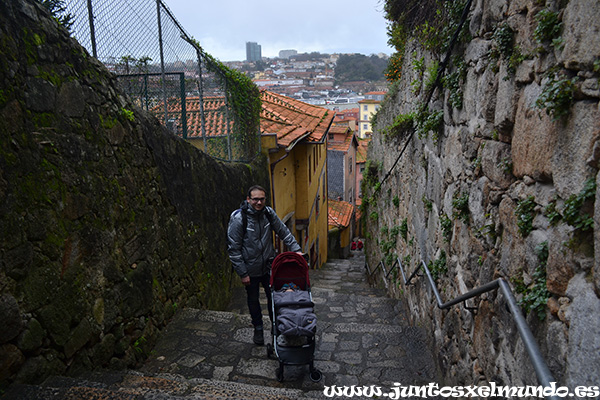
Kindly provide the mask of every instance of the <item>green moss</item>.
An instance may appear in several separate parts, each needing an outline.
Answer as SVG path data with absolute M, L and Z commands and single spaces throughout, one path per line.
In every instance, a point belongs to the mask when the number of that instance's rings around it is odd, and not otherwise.
M 43 70 L 39 73 L 38 77 L 43 79 L 51 83 L 56 87 L 60 87 L 63 81 L 62 77 L 59 76 L 56 72 L 52 71 L 47 71 Z
M 104 118 L 104 116 L 100 114 L 99 116 L 100 122 L 102 127 L 108 130 L 113 128 L 117 123 L 118 122 L 117 118 L 113 117 L 108 117 Z
M 52 127 L 56 125 L 57 121 L 56 114 L 52 113 L 41 113 L 27 112 L 30 119 L 34 124 L 36 128 L 41 128 Z

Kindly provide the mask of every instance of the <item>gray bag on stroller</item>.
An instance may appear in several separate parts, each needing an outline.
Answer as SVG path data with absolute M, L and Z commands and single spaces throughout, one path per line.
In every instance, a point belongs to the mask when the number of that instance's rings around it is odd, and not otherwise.
M 277 321 L 277 328 L 282 335 L 291 336 L 301 336 L 314 337 L 316 330 L 316 316 L 313 310 L 314 303 L 311 301 L 309 292 L 300 290 L 288 291 L 280 291 L 273 293 L 273 299 L 276 306 L 277 314 L 276 323 Z

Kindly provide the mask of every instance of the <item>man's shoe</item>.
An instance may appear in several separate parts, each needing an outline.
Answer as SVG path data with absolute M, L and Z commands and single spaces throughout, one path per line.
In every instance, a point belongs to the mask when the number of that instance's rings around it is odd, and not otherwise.
M 254 329 L 253 342 L 257 345 L 264 345 L 263 327 L 255 327 Z

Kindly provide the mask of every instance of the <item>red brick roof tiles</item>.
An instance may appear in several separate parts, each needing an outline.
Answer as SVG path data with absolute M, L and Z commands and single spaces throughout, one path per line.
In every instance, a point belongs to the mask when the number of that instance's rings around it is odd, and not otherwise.
M 334 117 L 334 113 L 327 109 L 309 104 L 268 91 L 261 91 L 262 108 L 261 117 L 261 133 L 276 133 L 279 146 L 289 147 L 304 138 L 307 142 L 322 142 L 331 125 Z
M 339 200 L 328 199 L 328 226 L 336 226 L 342 228 L 348 227 L 351 221 L 354 210 L 354 206 L 347 202 Z
M 357 151 L 356 162 L 358 163 L 362 163 L 366 162 L 367 158 L 367 152 L 369 143 L 371 140 L 371 138 L 366 138 L 362 139 L 358 139 L 358 143 L 359 145 Z
M 312 105 L 268 91 L 262 90 L 261 94 L 262 106 L 260 128 L 262 133 L 273 133 L 277 135 L 278 146 L 289 147 L 303 139 L 309 142 L 322 142 L 332 123 L 334 117 L 334 113 L 325 108 Z M 204 114 L 206 118 L 205 127 L 207 136 L 219 136 L 227 134 L 227 109 L 224 97 L 203 97 Z M 186 102 L 186 109 L 188 138 L 202 137 L 199 97 L 187 97 Z M 173 101 L 168 103 L 168 112 L 174 116 L 180 126 L 181 102 Z M 162 111 L 162 105 L 156 107 L 156 111 Z M 233 120 L 229 120 L 229 128 L 233 126 Z

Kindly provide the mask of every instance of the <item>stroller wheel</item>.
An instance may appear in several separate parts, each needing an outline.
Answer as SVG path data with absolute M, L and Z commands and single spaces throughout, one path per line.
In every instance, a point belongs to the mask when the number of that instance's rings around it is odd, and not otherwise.
M 312 382 L 318 382 L 322 380 L 323 374 L 317 369 L 315 369 L 311 371 L 310 372 L 309 376 Z
M 276 377 L 278 382 L 282 382 L 284 377 L 283 375 L 284 369 L 284 367 L 282 363 L 280 363 L 277 373 Z
M 272 357 L 274 353 L 273 346 L 271 344 L 267 344 L 267 357 L 270 358 Z

